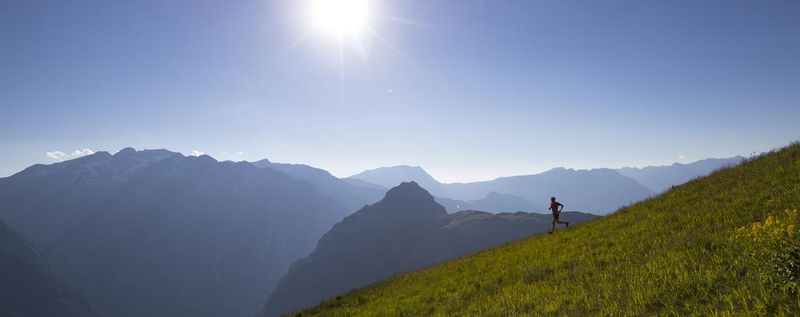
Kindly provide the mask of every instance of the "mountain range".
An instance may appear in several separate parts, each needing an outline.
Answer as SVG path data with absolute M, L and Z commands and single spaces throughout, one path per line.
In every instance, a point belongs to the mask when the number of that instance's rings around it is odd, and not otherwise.
M 36 165 L 10 177 L 0 179 L 0 218 L 30 238 L 51 255 L 55 266 L 81 291 L 91 299 L 100 313 L 112 316 L 253 316 L 290 264 L 311 252 L 324 232 L 350 212 L 334 199 L 320 193 L 316 186 L 270 168 L 259 168 L 250 163 L 219 162 L 208 156 L 190 157 L 162 150 L 140 151 L 125 149 L 113 155 L 103 152 L 52 165 Z
M 685 183 L 695 178 L 707 175 L 723 167 L 734 167 L 746 159 L 742 155 L 729 158 L 714 158 L 706 159 L 686 164 L 676 163 L 666 166 L 651 166 L 640 168 L 634 168 L 628 167 L 617 169 L 620 174 L 630 177 L 657 193 L 663 192 L 671 187 Z
M 570 209 L 582 210 L 598 214 L 607 214 L 623 206 L 645 199 L 663 191 L 669 187 L 679 185 L 694 178 L 706 175 L 722 167 L 734 166 L 744 159 L 739 156 L 725 159 L 709 159 L 687 164 L 675 164 L 668 166 L 654 166 L 641 168 L 601 169 L 580 170 L 561 168 L 556 168 L 537 174 L 502 177 L 493 180 L 467 183 L 441 183 L 420 167 L 403 165 L 391 167 L 383 167 L 362 172 L 347 178 L 347 180 L 371 183 L 386 187 L 390 187 L 404 181 L 414 181 L 427 189 L 450 211 L 470 209 L 472 202 L 483 208 L 478 209 L 495 212 L 508 211 L 506 206 L 524 206 L 542 209 L 519 209 L 526 211 L 545 211 L 541 206 L 548 204 L 550 196 L 555 196 Z
M 323 236 L 315 250 L 308 257 L 293 264 L 288 273 L 279 283 L 265 305 L 263 316 L 278 316 L 316 303 L 331 296 L 387 278 L 395 274 L 420 268 L 468 254 L 482 249 L 549 230 L 552 218 L 548 215 L 534 214 L 520 212 L 494 214 L 477 211 L 464 211 L 448 214 L 427 191 L 414 182 L 406 182 L 388 191 L 381 201 L 365 207 L 344 219 Z M 597 218 L 593 215 L 576 212 L 564 212 L 562 218 L 574 224 Z
M 364 182 L 351 182 L 335 177 L 325 170 L 302 164 L 296 164 L 274 163 L 266 159 L 251 163 L 259 168 L 268 168 L 282 172 L 295 178 L 315 185 L 320 192 L 336 200 L 346 208 L 351 211 L 355 211 L 366 205 L 379 201 L 386 191 L 384 187 Z
M 581 210 L 597 214 L 607 214 L 624 205 L 650 197 L 654 192 L 631 178 L 610 169 L 578 170 L 558 168 L 539 174 L 503 177 L 494 180 L 469 183 L 454 183 L 450 184 L 440 183 L 419 167 L 399 166 L 382 168 L 368 171 L 349 177 L 383 185 L 400 180 L 417 182 L 431 192 L 434 196 L 459 201 L 473 201 L 487 198 L 490 193 L 512 195 L 528 201 L 529 206 L 536 206 L 538 212 L 545 212 L 544 204 L 549 204 L 550 196 L 555 196 L 570 209 Z M 493 205 L 488 211 L 496 211 Z

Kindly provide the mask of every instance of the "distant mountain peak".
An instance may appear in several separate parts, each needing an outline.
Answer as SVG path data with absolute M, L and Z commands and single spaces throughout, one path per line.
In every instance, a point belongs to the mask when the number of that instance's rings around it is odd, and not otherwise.
M 114 158 L 125 158 L 151 160 L 159 160 L 173 155 L 178 153 L 169 151 L 165 149 L 147 149 L 138 151 L 131 147 L 126 147 L 112 155 Z M 95 155 L 99 154 L 104 153 L 105 156 L 112 156 L 108 154 L 108 152 L 103 151 L 99 151 L 94 153 Z
M 205 154 L 195 157 L 190 156 L 190 158 L 200 160 L 203 162 L 210 162 L 217 163 L 218 161 L 214 158 L 206 154 Z
M 106 151 L 97 151 L 90 155 L 87 156 L 90 157 L 96 157 L 105 158 L 112 157 L 113 155 Z
M 392 172 L 397 173 L 404 172 L 402 173 L 412 172 L 420 175 L 424 175 L 432 178 L 423 168 L 419 166 L 403 165 L 398 165 L 396 166 L 380 167 L 375 169 L 367 170 L 359 174 L 352 176 L 354 177 L 358 175 L 374 173 L 379 172 Z
M 433 179 L 433 177 L 423 168 L 419 166 L 403 165 L 396 165 L 398 166 L 381 167 L 370 171 L 377 172 L 386 172 L 400 174 L 400 173 L 415 177 Z
M 425 171 L 422 167 L 405 165 L 398 165 L 400 166 L 382 167 L 365 171 L 349 177 L 390 188 L 395 187 L 398 183 L 413 181 L 419 184 L 426 189 L 434 193 L 441 194 L 442 184 Z
M 398 168 L 413 169 L 423 171 L 425 170 L 422 167 L 413 165 L 408 165 L 402 164 L 404 165 L 400 165 L 385 167 L 380 167 L 383 168 L 387 169 Z
M 269 160 L 265 158 L 254 162 L 251 163 L 255 165 L 258 167 L 263 167 L 272 163 L 274 163 Z
M 124 156 L 136 153 L 136 151 L 134 148 L 130 147 L 127 147 L 120 150 L 120 151 L 114 154 L 115 156 L 119 155 L 120 156 Z
M 554 173 L 562 173 L 570 171 L 575 171 L 572 169 L 568 169 L 564 167 L 554 167 L 556 168 L 552 168 L 546 171 L 541 173 L 541 174 Z

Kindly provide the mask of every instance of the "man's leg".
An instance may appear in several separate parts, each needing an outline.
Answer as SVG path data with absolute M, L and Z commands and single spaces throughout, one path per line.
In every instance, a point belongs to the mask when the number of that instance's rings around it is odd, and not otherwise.
M 565 224 L 567 228 L 569 226 L 569 222 L 561 221 L 560 221 L 558 216 L 560 216 L 560 212 L 559 210 L 558 215 L 555 216 L 555 221 L 559 223 L 560 224 Z
M 557 221 L 554 217 L 554 220 L 553 220 L 551 229 L 549 233 L 552 234 L 554 232 L 555 228 L 555 226 Z

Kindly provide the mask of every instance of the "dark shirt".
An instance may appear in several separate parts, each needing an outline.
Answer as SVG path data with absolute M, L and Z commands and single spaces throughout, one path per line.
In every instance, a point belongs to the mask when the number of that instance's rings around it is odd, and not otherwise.
M 557 202 L 554 201 L 553 203 L 552 201 L 549 209 L 554 213 L 558 212 L 559 205 L 560 206 L 564 206 L 561 203 Z

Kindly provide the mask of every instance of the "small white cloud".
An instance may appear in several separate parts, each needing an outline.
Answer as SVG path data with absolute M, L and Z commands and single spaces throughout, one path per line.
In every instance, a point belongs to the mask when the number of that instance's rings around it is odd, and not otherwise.
M 685 155 L 678 155 L 677 158 L 682 160 L 683 159 L 687 158 L 686 157 Z
M 94 154 L 94 151 L 88 148 L 82 149 L 77 149 L 70 153 L 69 154 L 58 150 L 50 151 L 46 152 L 46 156 L 49 158 L 60 161 L 72 159 L 88 155 Z
M 66 156 L 66 153 L 59 151 L 48 151 L 47 153 L 46 151 L 46 156 L 53 159 L 57 160 L 61 160 L 62 158 Z
M 202 152 L 197 150 L 193 150 L 190 154 L 190 156 L 193 156 L 198 157 L 205 154 L 205 153 Z

